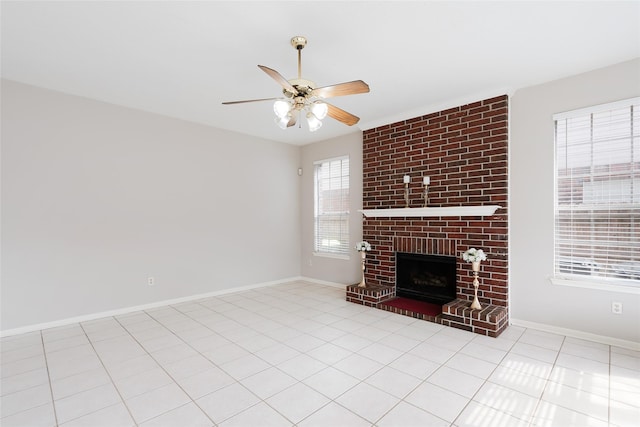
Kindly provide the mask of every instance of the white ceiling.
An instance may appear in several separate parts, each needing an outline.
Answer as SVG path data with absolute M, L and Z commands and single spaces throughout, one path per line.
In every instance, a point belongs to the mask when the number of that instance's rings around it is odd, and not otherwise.
M 4 78 L 282 142 L 301 145 L 400 120 L 495 95 L 510 93 L 517 89 L 640 57 L 640 1 L 587 1 L 469 1 L 382 2 L 376 1 L 227 2 L 81 1 L 1 1 L 2 74 Z M 297 75 L 297 54 L 288 42 L 293 35 L 304 35 L 310 40 L 302 55 L 303 77 L 315 81 L 318 87 L 362 78 L 370 85 L 371 93 L 331 99 L 331 103 L 362 118 L 353 128 L 327 118 L 320 130 L 311 134 L 305 126 L 280 130 L 273 121 L 272 102 L 223 106 L 220 102 L 281 96 L 281 88 L 256 66 L 260 64 L 276 69 L 288 79 Z

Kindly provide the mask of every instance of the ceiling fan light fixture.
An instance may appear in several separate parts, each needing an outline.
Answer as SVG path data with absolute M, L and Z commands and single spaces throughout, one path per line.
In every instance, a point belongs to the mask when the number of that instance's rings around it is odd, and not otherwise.
M 291 118 L 288 114 L 282 117 L 277 117 L 275 118 L 275 122 L 281 129 L 286 130 L 288 126 L 289 122 Z
M 292 107 L 290 102 L 283 100 L 280 99 L 275 101 L 273 107 L 275 113 L 278 119 L 282 119 L 286 117 L 289 113 L 290 112 Z
M 327 104 L 321 101 L 314 101 L 311 107 L 311 111 L 315 117 L 320 120 L 323 120 L 326 116 L 328 112 L 328 109 Z
M 317 117 L 311 112 L 307 112 L 306 116 L 309 128 L 310 131 L 313 132 L 321 128 L 322 124 L 321 120 Z

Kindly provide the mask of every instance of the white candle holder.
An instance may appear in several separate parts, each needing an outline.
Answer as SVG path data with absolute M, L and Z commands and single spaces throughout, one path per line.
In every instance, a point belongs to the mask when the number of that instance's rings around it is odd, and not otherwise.
M 364 288 L 366 287 L 365 278 L 365 265 L 366 255 L 366 251 L 362 250 L 364 251 L 360 251 L 361 256 L 362 272 L 362 277 L 361 281 L 358 286 L 359 287 Z
M 472 269 L 474 277 L 473 283 L 474 287 L 474 298 L 470 306 L 471 309 L 479 310 L 482 309 L 477 296 L 479 284 L 478 276 L 479 276 L 480 265 L 480 261 L 473 261 L 472 264 Z

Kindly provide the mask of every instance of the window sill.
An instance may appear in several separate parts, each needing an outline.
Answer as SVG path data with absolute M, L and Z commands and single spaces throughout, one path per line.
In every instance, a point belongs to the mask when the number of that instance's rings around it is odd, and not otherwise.
M 345 260 L 350 260 L 350 256 L 348 255 L 336 254 L 320 252 L 313 252 L 313 256 L 336 259 Z
M 554 285 L 574 287 L 606 291 L 634 294 L 640 294 L 640 286 L 628 285 L 624 285 L 616 283 L 599 282 L 556 277 L 550 277 L 549 280 Z

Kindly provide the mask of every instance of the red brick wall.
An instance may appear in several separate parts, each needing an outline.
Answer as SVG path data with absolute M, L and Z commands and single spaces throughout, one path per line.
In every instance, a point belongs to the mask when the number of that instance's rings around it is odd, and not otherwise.
M 460 259 L 462 254 L 469 247 L 483 248 L 489 259 L 481 264 L 479 302 L 507 307 L 508 299 L 508 209 L 508 97 L 505 95 L 364 131 L 363 140 L 363 209 L 401 208 L 405 206 L 403 176 L 410 175 L 410 207 L 423 207 L 423 176 L 430 176 L 429 207 L 448 206 L 493 205 L 501 206 L 492 217 L 368 218 L 363 223 L 363 236 L 373 247 L 367 259 L 366 279 L 368 284 L 395 286 L 395 251 L 451 255 L 457 258 L 457 297 L 471 300 L 473 293 L 471 266 Z

